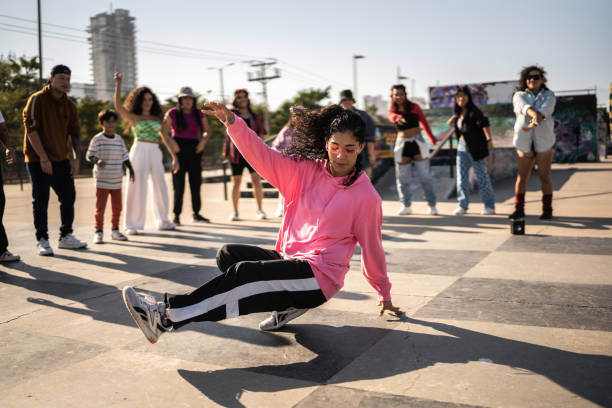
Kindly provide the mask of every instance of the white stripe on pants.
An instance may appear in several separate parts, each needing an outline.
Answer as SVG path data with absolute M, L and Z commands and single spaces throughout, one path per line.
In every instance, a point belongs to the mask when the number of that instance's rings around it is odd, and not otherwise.
M 135 183 L 127 183 L 125 198 L 125 228 L 139 230 L 145 228 L 147 193 L 149 185 L 153 193 L 152 207 L 155 224 L 158 229 L 163 223 L 168 222 L 169 201 L 167 188 L 164 177 L 164 169 L 162 159 L 162 152 L 157 144 L 139 141 L 135 141 L 130 151 L 129 157 L 135 173 Z

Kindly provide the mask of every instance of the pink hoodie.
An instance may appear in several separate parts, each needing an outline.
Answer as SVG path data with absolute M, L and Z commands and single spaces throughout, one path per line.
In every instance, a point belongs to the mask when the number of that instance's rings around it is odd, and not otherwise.
M 344 177 L 335 178 L 329 173 L 327 160 L 294 160 L 268 147 L 239 117 L 235 116 L 235 122 L 227 127 L 227 133 L 249 164 L 264 178 L 278 189 L 285 199 L 283 222 L 278 235 L 276 250 L 287 259 L 300 259 L 308 262 L 325 297 L 329 300 L 343 287 L 345 275 L 350 270 L 350 261 L 358 241 L 362 249 L 362 272 L 367 281 L 376 291 L 380 300 L 391 300 L 390 292 L 391 284 L 388 278 L 381 234 L 382 216 L 381 199 L 363 172 L 351 186 L 343 186 Z

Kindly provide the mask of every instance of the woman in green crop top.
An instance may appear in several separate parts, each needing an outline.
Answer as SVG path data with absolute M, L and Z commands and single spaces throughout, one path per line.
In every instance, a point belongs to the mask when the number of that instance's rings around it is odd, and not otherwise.
M 135 172 L 135 183 L 127 183 L 125 202 L 125 216 L 124 225 L 126 234 L 133 235 L 144 228 L 146 213 L 147 189 L 149 177 L 151 177 L 153 190 L 153 213 L 156 226 L 159 230 L 171 230 L 175 228 L 174 224 L 168 219 L 169 205 L 168 192 L 164 177 L 163 156 L 158 144 L 162 140 L 172 158 L 172 171 L 176 172 L 178 168 L 178 162 L 169 139 L 161 130 L 163 115 L 162 109 L 155 94 L 148 87 L 140 87 L 132 90 L 126 99 L 125 104 L 121 103 L 120 93 L 122 76 L 119 72 L 115 71 L 114 77 L 115 81 L 114 104 L 117 111 L 131 126 L 135 136 L 135 140 L 130 150 L 130 160 Z

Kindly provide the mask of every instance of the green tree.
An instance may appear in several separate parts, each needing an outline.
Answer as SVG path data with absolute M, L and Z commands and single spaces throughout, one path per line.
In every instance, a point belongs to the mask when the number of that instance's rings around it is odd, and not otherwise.
M 320 103 L 325 99 L 329 98 L 330 87 L 329 86 L 324 89 L 315 89 L 313 88 L 301 90 L 293 98 L 282 103 L 276 111 L 270 113 L 270 134 L 277 134 L 288 121 L 290 114 L 289 109 L 293 106 L 300 105 L 310 109 L 316 109 L 324 106 Z
M 27 102 L 29 95 L 40 89 L 40 84 L 38 78 L 38 68 L 39 66 L 37 57 L 30 58 L 22 57 L 16 58 L 10 54 L 8 57 L 0 56 L 0 99 L 0 110 L 4 116 L 11 140 L 12 144 L 17 148 L 21 148 L 24 132 L 22 117 L 22 112 Z

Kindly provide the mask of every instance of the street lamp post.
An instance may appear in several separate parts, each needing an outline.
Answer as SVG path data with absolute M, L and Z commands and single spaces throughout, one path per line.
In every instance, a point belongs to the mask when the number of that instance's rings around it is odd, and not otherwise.
M 408 80 L 409 78 L 409 77 L 401 75 L 401 70 L 399 66 L 397 68 L 397 83 L 400 84 L 401 84 L 402 80 Z
M 361 55 L 353 55 L 353 90 L 356 103 L 358 103 L 358 95 L 357 76 L 357 60 L 365 58 L 365 56 Z
M 235 64 L 233 63 L 229 63 L 225 65 L 220 67 L 208 67 L 209 70 L 217 69 L 219 73 L 219 75 L 220 92 L 222 103 L 225 105 L 226 101 L 224 90 L 223 69 L 227 67 L 232 66 Z

